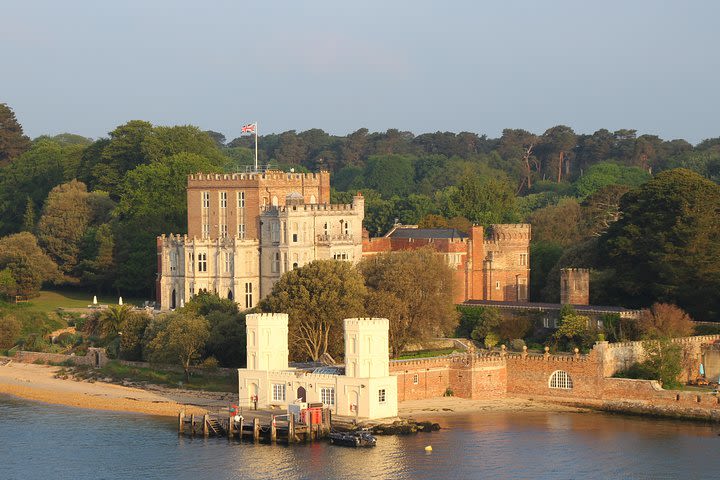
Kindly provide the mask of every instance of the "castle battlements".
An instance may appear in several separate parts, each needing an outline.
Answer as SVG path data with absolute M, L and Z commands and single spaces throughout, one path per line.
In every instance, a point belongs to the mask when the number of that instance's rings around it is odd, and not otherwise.
M 529 241 L 531 234 L 531 228 L 530 224 L 492 224 L 488 230 L 489 236 L 485 239 L 484 243 L 488 243 L 512 241 Z
M 363 317 L 359 318 L 352 318 L 344 319 L 344 326 L 346 330 L 349 327 L 374 326 L 379 326 L 389 328 L 389 320 L 385 318 L 378 318 Z
M 287 325 L 288 321 L 288 314 L 284 313 L 257 313 L 253 314 L 246 314 L 246 323 L 251 323 L 256 324 L 260 323 L 264 325 L 271 324 L 282 324 Z
M 329 212 L 348 211 L 353 212 L 356 210 L 354 204 L 302 204 L 300 205 L 292 205 L 272 206 L 272 205 L 261 207 L 262 214 L 276 214 L 290 212 Z
M 300 182 L 305 181 L 318 181 L 330 173 L 326 171 L 321 171 L 317 173 L 289 173 L 271 170 L 263 173 L 234 173 L 230 174 L 210 173 L 198 173 L 188 175 L 188 183 L 198 181 L 228 181 L 251 180 L 269 180 L 296 181 Z

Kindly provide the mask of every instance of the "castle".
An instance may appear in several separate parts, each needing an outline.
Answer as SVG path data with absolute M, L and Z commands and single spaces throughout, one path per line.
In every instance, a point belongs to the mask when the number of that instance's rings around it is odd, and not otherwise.
M 246 319 L 247 353 L 247 368 L 238 369 L 238 391 L 240 404 L 256 404 L 262 408 L 273 407 L 285 408 L 294 402 L 311 403 L 321 402 L 331 408 L 334 414 L 374 419 L 397 416 L 397 379 L 389 373 L 388 319 L 379 318 L 353 318 L 344 320 L 345 367 L 292 368 L 288 362 L 288 314 L 270 314 L 247 314 Z
M 244 174 L 198 174 L 188 176 L 187 198 L 188 210 L 188 234 L 157 237 L 158 273 L 156 289 L 158 302 L 162 309 L 175 309 L 201 291 L 213 292 L 237 302 L 242 310 L 254 308 L 262 297 L 266 296 L 283 273 L 318 259 L 334 259 L 358 263 L 362 254 L 362 223 L 364 216 L 364 198 L 358 193 L 351 204 L 330 205 L 329 173 L 306 174 L 270 171 Z
M 528 298 L 530 224 L 492 225 L 487 232 L 482 226 L 473 226 L 469 235 L 450 229 L 420 229 L 414 226 L 397 225 L 383 237 L 369 239 L 362 228 L 364 216 L 364 197 L 359 193 L 354 196 L 351 204 L 330 204 L 330 174 L 324 171 L 314 174 L 287 173 L 271 170 L 264 172 L 225 174 L 197 174 L 189 176 L 187 189 L 188 233 L 163 235 L 157 238 L 158 275 L 156 282 L 157 301 L 164 310 L 178 308 L 200 291 L 213 292 L 224 298 L 233 299 L 243 310 L 255 307 L 260 299 L 268 295 L 283 273 L 316 260 L 333 259 L 357 263 L 364 256 L 393 251 L 430 247 L 443 256 L 454 272 L 454 296 L 456 303 L 472 300 L 527 302 Z

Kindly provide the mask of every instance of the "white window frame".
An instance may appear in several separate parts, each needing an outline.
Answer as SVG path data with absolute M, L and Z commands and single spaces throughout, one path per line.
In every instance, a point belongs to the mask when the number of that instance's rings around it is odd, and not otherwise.
M 554 389 L 558 389 L 569 390 L 573 389 L 573 382 L 570 376 L 566 371 L 560 370 L 555 370 L 549 378 L 548 383 L 549 388 Z
M 501 284 L 500 281 L 496 281 L 495 289 L 498 290 L 502 289 L 501 288 Z
M 387 400 L 386 389 L 379 389 L 378 392 L 378 402 L 381 404 L 385 404 Z
M 198 272 L 207 272 L 207 254 L 205 253 L 198 253 Z
M 272 384 L 272 401 L 277 402 L 286 402 L 286 387 L 284 383 L 280 384 Z
M 232 254 L 229 252 L 225 252 L 225 272 L 227 273 L 231 272 L 232 264 Z
M 219 193 L 220 208 L 227 208 L 227 192 L 225 191 L 223 191 Z
M 520 256 L 520 263 L 519 261 L 520 266 L 527 266 L 527 262 L 528 254 L 526 253 L 521 253 Z
M 320 396 L 321 402 L 327 405 L 335 405 L 335 391 L 334 387 L 321 387 L 320 392 Z
M 253 284 L 250 282 L 246 282 L 245 285 L 245 304 L 246 308 L 252 308 L 253 306 Z
M 210 200 L 210 192 L 208 191 L 203 191 L 202 194 L 202 207 L 203 209 L 207 209 L 209 208 Z
M 245 207 L 245 193 L 244 191 L 240 191 L 239 193 L 238 191 L 238 206 L 240 209 L 244 209 Z
M 415 386 L 416 385 L 419 383 L 419 374 L 415 373 L 417 374 L 413 374 L 413 380 L 412 382 Z

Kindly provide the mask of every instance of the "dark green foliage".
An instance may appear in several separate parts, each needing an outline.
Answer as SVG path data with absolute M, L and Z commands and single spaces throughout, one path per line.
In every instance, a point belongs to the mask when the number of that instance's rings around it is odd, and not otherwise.
M 626 370 L 616 373 L 614 376 L 624 378 L 636 378 L 660 381 L 664 389 L 675 389 L 681 386 L 678 378 L 683 368 L 683 349 L 681 345 L 665 339 L 642 342 L 647 359 L 643 361 L 632 365 Z
M 612 225 L 603 238 L 602 246 L 606 265 L 616 271 L 616 301 L 635 307 L 646 306 L 657 301 L 675 304 L 687 311 L 697 320 L 714 319 L 720 312 L 720 297 L 716 294 L 720 289 L 720 186 L 688 170 L 678 169 L 662 173 L 639 188 L 624 195 L 621 200 L 622 217 Z
M 15 316 L 7 314 L 0 314 L 0 340 L 0 349 L 7 349 L 14 346 L 19 337 L 22 327 L 21 322 L 15 318 Z
M 0 165 L 4 165 L 20 155 L 29 148 L 30 144 L 29 138 L 24 135 L 22 127 L 18 122 L 12 109 L 6 103 L 0 103 Z

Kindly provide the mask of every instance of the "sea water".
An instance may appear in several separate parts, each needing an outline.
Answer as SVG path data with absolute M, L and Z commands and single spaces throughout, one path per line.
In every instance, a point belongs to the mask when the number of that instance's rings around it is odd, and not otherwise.
M 0 396 L 0 479 L 214 479 L 357 479 L 368 478 L 423 479 L 487 478 L 492 479 L 563 479 L 590 478 L 685 479 L 720 478 L 720 426 L 596 413 L 562 413 L 528 412 L 467 414 L 435 418 L 443 427 L 442 431 L 408 436 L 380 436 L 376 448 L 358 449 L 333 446 L 323 442 L 288 446 L 245 443 L 218 438 L 187 438 L 177 436 L 175 420 L 144 415 L 93 411 L 25 401 Z M 433 447 L 431 454 L 424 451 L 427 444 Z

